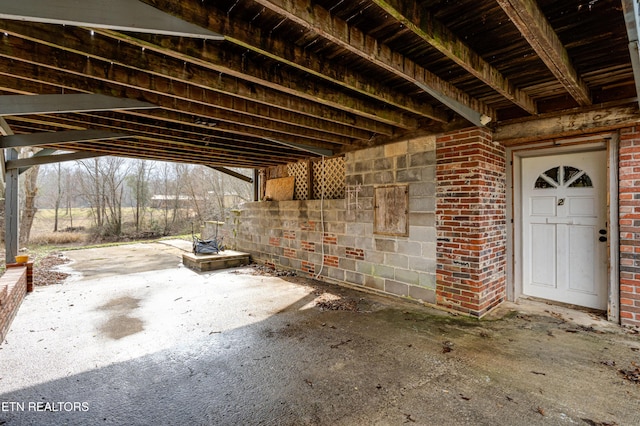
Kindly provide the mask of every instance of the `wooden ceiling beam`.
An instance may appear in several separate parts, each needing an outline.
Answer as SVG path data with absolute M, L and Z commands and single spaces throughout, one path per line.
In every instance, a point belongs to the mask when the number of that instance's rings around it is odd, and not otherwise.
M 359 30 L 336 16 L 332 16 L 330 12 L 308 0 L 254 0 L 259 4 L 307 29 L 378 66 L 414 84 L 433 95 L 437 95 L 438 99 L 450 108 L 474 124 L 483 125 L 496 117 L 496 113 L 485 104 L 445 81 L 405 56 Z M 457 108 L 461 104 L 465 109 Z M 469 110 L 475 113 L 468 114 Z
M 187 163 L 212 164 L 212 158 L 216 158 L 216 165 L 224 160 L 224 165 L 235 166 L 246 163 L 246 167 L 261 167 L 301 160 L 306 156 L 294 150 L 276 148 L 275 150 L 260 152 L 252 143 L 245 148 L 239 149 L 241 155 L 233 153 L 234 149 L 230 149 L 227 145 L 221 147 L 214 144 L 210 146 L 202 146 L 202 141 L 191 141 L 168 139 L 164 133 L 159 136 L 153 134 L 137 136 L 138 140 L 90 141 L 82 143 L 68 143 L 64 148 L 78 151 L 89 150 L 110 153 L 109 147 L 117 148 L 117 154 L 133 158 L 142 158 L 155 159 L 163 161 L 177 161 Z M 74 125 L 74 121 L 66 120 L 62 122 L 60 116 L 56 116 L 56 120 L 54 124 L 48 121 L 52 116 L 18 116 L 10 117 L 13 127 L 19 132 L 30 132 L 57 131 L 61 129 L 71 129 L 82 130 L 84 124 L 92 124 L 80 122 L 80 126 Z M 96 143 L 103 148 L 96 149 Z M 51 144 L 50 148 L 60 148 Z
M 85 69 L 80 65 L 74 64 L 72 60 L 62 60 L 63 64 L 76 69 L 53 69 L 46 65 L 0 61 L 0 70 L 19 69 L 21 73 L 35 76 L 41 81 L 51 83 L 64 79 L 67 85 L 83 91 L 91 90 L 103 93 L 118 93 L 130 98 L 142 98 L 161 107 L 193 115 L 194 124 L 198 119 L 217 122 L 214 131 L 258 136 L 271 137 L 314 145 L 327 143 L 334 144 L 339 141 L 344 144 L 350 144 L 351 140 L 334 136 L 322 138 L 325 132 L 317 132 L 292 126 L 271 125 L 267 119 L 255 121 L 246 117 L 246 123 L 227 121 L 221 112 L 215 94 L 210 98 L 206 98 L 208 94 L 203 89 L 199 94 L 179 84 L 166 81 L 144 79 L 144 75 L 129 75 L 123 70 L 109 79 L 100 75 L 100 67 L 89 67 Z M 225 105 L 225 109 L 233 110 L 234 104 Z M 238 102 L 238 109 L 244 108 L 245 103 Z M 265 126 L 253 125 L 254 121 Z M 0 45 L 0 57 L 3 49 Z M 166 93 L 172 91 L 172 96 Z
M 248 138 L 238 138 L 222 136 L 213 133 L 205 134 L 192 133 L 183 126 L 179 128 L 161 123 L 155 126 L 148 123 L 135 122 L 119 116 L 100 117 L 93 115 L 82 114 L 79 118 L 88 121 L 95 127 L 102 127 L 118 131 L 126 131 L 130 129 L 130 133 L 137 133 L 139 137 L 160 141 L 169 140 L 175 143 L 184 142 L 189 146 L 197 146 L 224 149 L 236 155 L 284 155 L 292 157 L 303 157 L 294 149 L 284 150 L 277 145 L 270 143 L 268 139 L 252 137 Z M 73 116 L 68 119 L 73 120 Z
M 208 166 L 211 168 L 220 172 L 236 178 L 240 180 L 245 182 L 252 183 L 254 182 L 254 179 L 252 178 L 237 172 L 224 167 Z
M 632 104 L 620 105 L 603 105 L 596 107 L 577 108 L 559 113 L 544 114 L 535 118 L 513 120 L 501 123 L 495 129 L 493 141 L 507 145 L 511 145 L 549 139 L 570 137 L 619 129 L 624 127 L 637 126 L 640 122 L 640 115 L 637 102 Z
M 87 148 L 97 152 L 103 152 L 107 155 L 111 155 L 154 160 L 186 163 L 190 164 L 215 165 L 233 167 L 239 167 L 256 168 L 280 164 L 285 164 L 289 161 L 284 157 L 277 158 L 272 157 L 264 158 L 251 157 L 241 158 L 225 156 L 224 154 L 212 153 L 206 156 L 201 156 L 188 153 L 170 154 L 166 148 L 144 147 L 144 149 L 137 149 L 130 147 L 124 147 L 117 145 L 106 145 L 98 141 L 87 147 Z
M 259 146 L 269 139 L 264 134 L 261 136 L 239 132 L 215 132 L 215 128 L 205 127 L 209 132 L 204 132 L 205 128 L 201 132 L 186 130 L 191 126 L 182 118 L 186 115 L 176 111 L 170 111 L 162 110 L 147 114 L 141 113 L 132 113 L 126 112 L 122 114 L 131 117 L 132 123 L 134 117 L 146 120 L 159 120 L 168 127 L 174 129 L 178 128 L 183 132 L 187 132 L 200 135 L 204 138 L 209 137 L 214 137 L 219 139 L 223 139 L 241 141 L 245 141 L 249 144 L 255 144 Z M 321 149 L 339 149 L 340 145 L 324 143 L 314 142 L 311 146 Z M 206 126 L 197 123 L 193 125 L 201 128 Z
M 2 117 L 0 117 L 0 135 L 5 136 L 10 136 L 14 135 L 14 133 L 9 125 L 6 120 Z
M 535 103 L 526 93 L 514 87 L 510 81 L 441 23 L 427 12 L 425 8 L 415 5 L 415 3 L 398 0 L 373 0 L 371 1 L 408 28 L 414 33 L 471 74 L 491 87 L 496 91 L 530 114 L 537 114 L 537 109 Z
M 581 106 L 587 106 L 592 104 L 591 95 L 586 84 L 578 74 L 572 64 L 567 51 L 535 0 L 496 0 L 511 21 L 516 27 L 556 78 L 576 101 Z
M 281 142 L 276 140 L 270 140 L 279 145 L 289 147 L 308 153 L 312 154 L 315 156 L 325 157 L 326 156 L 333 156 L 334 152 L 330 150 L 322 149 L 308 146 L 300 144 L 290 143 Z
M 146 136 L 141 136 L 136 139 L 121 139 L 108 141 L 98 140 L 92 140 L 80 142 L 72 142 L 62 145 L 43 145 L 44 148 L 48 148 L 79 151 L 95 151 L 94 146 L 103 146 L 118 147 L 118 153 L 128 152 L 131 157 L 144 154 L 150 158 L 161 154 L 164 159 L 176 158 L 196 160 L 201 163 L 208 163 L 213 158 L 220 158 L 230 161 L 243 161 L 243 157 L 237 155 L 223 147 L 221 148 L 214 145 L 208 146 L 194 142 L 190 143 L 166 138 L 162 139 Z M 245 157 L 272 161 L 280 160 L 298 161 L 304 157 L 296 153 L 291 154 L 275 151 L 258 153 L 245 150 Z M 22 121 L 15 125 L 17 131 L 23 130 Z
M 243 121 L 241 115 L 224 112 L 215 115 L 215 109 L 212 114 L 198 115 L 188 121 L 188 111 L 192 108 L 188 108 L 187 102 L 176 102 L 176 108 L 129 114 L 141 117 L 158 118 L 182 117 L 185 124 L 209 129 L 215 133 L 231 134 L 238 136 L 265 137 L 269 135 L 279 135 L 288 140 L 303 140 L 313 145 L 322 146 L 351 145 L 351 140 L 321 131 L 315 131 L 305 128 L 279 123 L 270 123 L 269 120 L 256 118 Z M 183 105 L 189 109 L 182 108 L 177 105 Z
M 207 162 L 215 158 L 219 158 L 234 161 L 243 162 L 242 158 L 223 149 L 209 147 L 188 145 L 166 141 L 153 140 L 145 138 L 139 138 L 138 141 L 131 141 L 127 144 L 121 143 L 108 144 L 111 146 L 118 147 L 122 150 L 128 150 L 134 152 L 143 152 L 161 154 L 166 150 L 171 152 L 163 154 L 168 157 L 185 158 L 196 160 L 200 162 Z M 275 159 L 286 161 L 287 160 L 291 161 L 291 157 L 284 155 L 279 155 L 275 152 L 258 155 L 251 154 L 250 157 L 268 161 L 272 161 Z M 101 140 L 94 143 L 105 144 Z M 299 158 L 294 157 L 293 161 L 297 161 Z
M 141 136 L 134 139 L 126 139 L 110 141 L 90 141 L 65 144 L 60 149 L 80 151 L 93 150 L 97 143 L 103 146 L 119 147 L 119 152 L 128 152 L 132 156 L 139 156 L 142 152 L 149 156 L 157 156 L 161 154 L 163 159 L 176 158 L 186 158 L 203 163 L 208 163 L 214 158 L 221 158 L 231 162 L 241 162 L 245 159 L 251 159 L 254 163 L 262 161 L 271 163 L 275 160 L 289 162 L 301 161 L 305 156 L 299 153 L 279 152 L 277 150 L 258 152 L 246 149 L 243 156 L 226 147 L 213 144 L 207 145 L 182 141 L 167 138 L 163 139 Z M 59 148 L 56 144 L 46 147 Z
M 207 129 L 211 129 L 210 125 L 214 122 L 216 131 L 221 133 L 246 134 L 247 128 L 255 129 L 255 136 L 283 134 L 293 137 L 313 141 L 319 146 L 329 147 L 335 144 L 343 144 L 350 143 L 350 139 L 341 138 L 334 133 L 330 133 L 293 125 L 281 120 L 263 118 L 259 115 L 259 111 L 252 111 L 251 118 L 230 109 L 222 109 L 215 106 L 208 106 L 201 108 L 197 108 L 197 115 L 162 109 L 146 110 L 132 110 L 133 115 L 144 117 L 157 117 L 177 123 L 185 123 L 192 126 Z M 14 87 L 21 87 L 25 93 L 35 93 L 69 91 L 70 89 L 68 84 L 60 88 L 37 81 L 23 80 L 16 78 L 10 84 Z M 92 89 L 97 92 L 113 92 L 113 87 L 98 83 L 88 84 L 86 79 L 72 76 L 65 76 L 66 82 L 77 81 L 80 90 Z M 15 63 L 10 65 L 0 61 L 0 69 L 10 68 L 17 72 L 26 72 L 35 71 L 40 79 L 46 78 L 51 71 L 38 69 L 33 66 L 27 65 L 27 69 L 23 70 L 24 65 Z M 195 109 L 185 101 L 174 98 L 173 102 L 164 102 L 177 109 L 184 107 L 186 111 Z M 126 90 L 123 93 L 132 96 L 140 96 L 140 91 Z M 263 107 L 266 114 L 270 113 L 274 117 L 273 109 Z M 333 126 L 339 131 L 343 126 Z M 52 81 L 57 77 L 53 76 L 48 80 Z M 364 131 L 362 136 L 370 134 Z M 360 134 L 356 129 L 355 134 Z
M 49 60 L 46 55 L 57 52 L 64 53 L 66 57 L 76 56 L 80 66 L 100 67 L 103 75 L 123 71 L 134 75 L 144 73 L 147 79 L 160 79 L 190 87 L 195 91 L 207 91 L 213 96 L 226 95 L 234 98 L 263 104 L 271 108 L 280 109 L 345 125 L 354 126 L 354 115 L 360 118 L 361 128 L 377 133 L 389 133 L 379 131 L 373 123 L 406 128 L 414 128 L 418 126 L 415 119 L 395 111 L 359 101 L 345 94 L 342 95 L 342 102 L 321 103 L 322 92 L 317 98 L 302 93 L 306 91 L 305 87 L 300 87 L 296 95 L 249 82 L 222 72 L 204 68 L 197 64 L 192 64 L 141 46 L 136 46 L 126 42 L 116 43 L 97 32 L 93 37 L 88 30 L 72 28 L 55 31 L 43 25 L 28 25 L 6 21 L 0 21 L 0 30 L 9 33 L 9 43 L 19 49 L 21 45 L 28 50 L 22 53 L 14 52 L 15 56 L 43 63 L 41 58 L 27 58 L 35 54 Z M 339 97 L 336 91 L 333 96 Z
M 442 122 L 448 122 L 447 115 L 426 103 L 418 102 L 405 94 L 392 90 L 370 76 L 356 72 L 348 67 L 322 57 L 279 37 L 274 33 L 241 21 L 230 19 L 227 13 L 218 9 L 213 5 L 194 0 L 185 0 L 178 2 L 170 0 L 146 0 L 146 2 L 160 9 L 166 10 L 182 19 L 224 34 L 226 41 L 323 80 L 412 113 Z M 209 43 L 202 47 L 194 40 L 159 39 L 159 37 L 145 36 L 138 37 L 167 49 L 179 56 L 186 54 L 190 57 L 210 62 Z
M 272 89 L 305 100 L 341 110 L 367 118 L 406 129 L 413 129 L 417 127 L 417 120 L 403 112 L 387 108 L 382 108 L 372 103 L 350 95 L 349 93 L 326 84 L 308 76 L 290 72 L 285 67 L 267 68 L 246 58 L 246 55 L 236 54 L 229 49 L 225 50 L 218 44 L 170 39 L 158 37 L 135 37 L 107 30 L 97 30 L 96 34 L 100 34 L 145 50 L 149 56 L 150 52 L 172 58 L 182 63 L 193 64 L 189 72 L 192 80 L 197 73 L 194 69 L 199 69 L 206 74 L 208 70 Z M 188 50 L 190 54 L 180 54 L 180 50 Z M 432 115 L 434 108 L 428 108 Z M 199 53 L 200 59 L 193 57 Z M 121 45 L 118 50 L 123 50 Z
M 258 156 L 279 155 L 301 159 L 304 155 L 293 149 L 284 150 L 277 146 L 264 140 L 260 144 L 253 141 L 247 141 L 228 139 L 221 139 L 214 136 L 197 138 L 187 136 L 179 132 L 159 126 L 155 129 L 135 123 L 131 123 L 116 118 L 110 119 L 102 117 L 80 115 L 78 116 L 59 116 L 54 118 L 57 125 L 63 124 L 67 127 L 91 125 L 93 129 L 115 132 L 126 132 L 136 138 L 163 143 L 189 148 L 200 149 L 213 149 L 224 150 L 235 156 L 252 155 Z M 34 122 L 29 118 L 15 117 L 13 122 Z M 41 123 L 45 122 L 46 117 L 35 117 Z M 81 143 L 74 146 L 82 146 L 87 143 Z

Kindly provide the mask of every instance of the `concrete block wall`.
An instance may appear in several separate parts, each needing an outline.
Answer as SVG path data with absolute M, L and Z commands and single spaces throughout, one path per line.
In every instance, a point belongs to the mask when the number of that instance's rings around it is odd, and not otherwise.
M 232 219 L 225 222 L 233 228 L 225 231 L 227 244 L 236 249 L 251 253 L 255 260 L 276 266 L 293 269 L 300 273 L 327 281 L 345 283 L 399 296 L 408 297 L 428 303 L 436 303 L 436 231 L 435 227 L 436 167 L 435 137 L 425 137 L 357 151 L 345 155 L 347 189 L 358 190 L 357 197 L 335 200 L 319 200 L 247 203 Z M 409 235 L 405 237 L 374 234 L 374 187 L 387 184 L 407 184 L 409 191 Z
M 4 341 L 13 320 L 27 292 L 27 267 L 21 264 L 20 266 L 8 267 L 4 274 L 0 278 L 0 344 Z
M 620 315 L 622 325 L 640 327 L 640 125 L 627 129 L 623 129 L 620 134 L 619 157 L 619 218 L 620 240 Z
M 357 151 L 346 155 L 346 183 L 351 187 L 360 184 L 357 207 L 347 200 L 274 202 L 245 204 L 232 220 L 227 220 L 226 242 L 233 248 L 251 253 L 256 260 L 296 270 L 311 277 L 319 274 L 322 279 L 346 283 L 396 295 L 411 297 L 476 316 L 482 316 L 506 298 L 506 184 L 504 147 L 493 142 L 491 132 L 482 129 L 472 128 L 456 132 Z M 619 163 L 619 190 L 620 266 L 620 302 L 621 324 L 640 327 L 640 126 L 620 130 Z M 373 234 L 373 194 L 375 186 L 403 182 L 409 185 L 409 237 L 391 237 Z M 321 204 L 324 211 L 324 223 L 321 217 Z

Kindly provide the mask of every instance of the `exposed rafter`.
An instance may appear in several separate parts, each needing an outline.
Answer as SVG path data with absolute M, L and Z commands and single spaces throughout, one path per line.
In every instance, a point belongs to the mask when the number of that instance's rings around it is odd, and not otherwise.
M 592 102 L 588 87 L 573 67 L 567 51 L 535 1 L 531 0 L 496 0 L 509 18 L 518 29 L 548 68 L 576 101 L 581 106 L 591 105 Z
M 224 32 L 226 41 L 276 61 L 282 64 L 338 86 L 413 113 L 442 122 L 448 121 L 447 116 L 430 105 L 418 102 L 405 94 L 391 89 L 378 81 L 374 77 L 356 72 L 349 67 L 331 62 L 299 46 L 293 45 L 287 40 L 278 38 L 273 35 L 242 21 L 234 21 L 232 26 L 228 24 L 228 15 L 217 9 L 207 8 L 207 5 L 197 1 L 182 1 L 177 3 L 171 0 L 155 0 L 151 2 L 157 7 L 177 13 L 184 19 L 220 32 Z M 148 41 L 147 48 L 163 49 L 165 53 L 169 50 L 180 58 L 191 60 L 198 59 L 208 64 L 213 61 L 218 62 L 218 46 L 206 45 L 206 49 L 200 47 L 195 40 L 161 40 L 157 37 L 140 35 L 139 38 Z M 235 68 L 246 74 L 248 65 L 245 58 L 240 58 L 241 66 Z M 239 62 L 226 52 L 224 56 L 227 63 Z M 283 74 L 279 81 L 287 80 L 288 74 Z M 270 70 L 270 72 L 283 73 L 278 70 Z
M 331 156 L 334 154 L 333 151 L 325 149 L 317 148 L 301 144 L 295 143 L 286 142 L 270 139 L 268 139 L 278 144 L 296 149 L 312 154 L 316 156 Z
M 180 99 L 152 92 L 147 96 L 156 96 L 154 102 L 167 106 L 167 109 L 142 110 L 129 110 L 124 113 L 132 117 L 128 121 L 135 121 L 137 116 L 143 121 L 156 121 L 172 123 L 171 128 L 189 126 L 207 136 L 234 137 L 242 136 L 247 138 L 264 136 L 278 137 L 295 141 L 304 141 L 308 144 L 327 147 L 333 144 L 347 144 L 352 140 L 340 133 L 370 137 L 368 132 L 361 132 L 356 129 L 325 123 L 317 119 L 302 117 L 299 125 L 289 124 L 285 120 L 294 120 L 294 114 L 286 112 L 279 112 L 273 108 L 250 109 L 248 104 L 246 109 L 247 115 L 221 108 L 217 105 L 211 106 L 201 103 L 189 102 L 186 98 L 188 92 L 185 90 Z M 45 68 L 28 64 L 22 65 L 15 62 L 8 66 L 5 61 L 0 61 L 0 72 L 11 68 L 15 71 L 26 67 L 25 72 L 33 71 L 38 77 L 39 82 L 16 82 L 15 86 L 35 93 L 42 84 L 55 82 L 56 74 Z M 86 90 L 90 87 L 97 92 L 108 92 L 112 85 L 71 76 L 66 76 L 66 83 L 77 85 L 78 89 Z M 123 88 L 123 94 L 137 95 L 135 90 Z M 317 130 L 310 127 L 314 122 L 323 130 Z M 264 112 L 267 118 L 258 117 L 260 112 Z M 244 105 L 236 103 L 239 109 Z M 320 127 L 323 123 L 325 128 Z
M 110 87 L 104 87 L 105 93 L 115 90 L 129 94 L 133 98 L 136 89 L 144 89 L 147 97 L 160 107 L 173 108 L 176 100 L 188 100 L 209 106 L 207 116 L 217 116 L 212 106 L 237 114 L 246 110 L 248 114 L 261 115 L 270 110 L 290 121 L 301 122 L 308 127 L 325 127 L 330 130 L 338 128 L 334 133 L 341 133 L 339 126 L 351 126 L 356 128 L 352 137 L 370 137 L 371 133 L 382 134 L 392 134 L 391 123 L 411 128 L 416 126 L 416 120 L 378 107 L 371 107 L 368 113 L 359 116 L 340 108 L 321 105 L 274 90 L 216 73 L 213 78 L 210 70 L 204 70 L 199 67 L 185 68 L 185 61 L 164 56 L 152 51 L 147 52 L 126 44 L 109 44 L 97 38 L 94 44 L 87 40 L 84 44 L 73 40 L 81 38 L 82 34 L 75 33 L 67 38 L 62 37 L 42 44 L 35 42 L 34 35 L 45 40 L 49 37 L 43 28 L 35 34 L 32 28 L 23 28 L 27 35 L 23 35 L 15 31 L 9 33 L 19 38 L 12 38 L 12 45 L 18 49 L 0 44 L 0 56 L 32 62 L 22 65 L 27 68 L 34 68 L 32 52 L 39 52 L 37 62 L 45 65 L 52 56 L 57 58 L 57 66 L 53 70 L 84 77 L 77 80 L 71 75 L 65 78 L 69 83 L 78 81 L 73 88 L 84 89 L 87 77 L 99 82 L 110 83 Z M 100 56 L 94 54 L 85 56 L 77 52 L 86 44 L 91 44 L 101 52 Z M 32 72 L 44 81 L 51 71 L 45 69 Z M 0 22 L 0 27 L 6 31 L 16 30 L 17 26 L 7 22 Z M 195 105 L 187 107 L 197 114 L 204 109 Z M 103 83 L 88 85 L 87 89 L 97 90 Z M 359 133 L 356 129 L 363 129 L 370 133 Z M 88 32 L 84 32 L 84 36 L 89 38 Z
M 306 0 L 256 0 L 256 2 L 312 31 L 336 44 L 382 68 L 399 76 L 415 84 L 420 84 L 439 94 L 441 103 L 449 99 L 456 102 L 446 102 L 447 106 L 468 120 L 476 120 L 478 114 L 491 118 L 495 118 L 495 112 L 478 100 L 473 98 L 419 65 L 405 56 L 365 34 L 360 30 L 337 17 L 331 15 L 330 12 Z M 476 113 L 470 118 L 467 113 L 470 109 Z M 455 109 L 459 105 L 465 105 L 465 110 Z
M 499 93 L 529 113 L 535 114 L 537 110 L 534 101 L 526 94 L 513 86 L 509 80 L 457 37 L 447 28 L 421 7 L 410 7 L 408 2 L 399 0 L 371 0 L 377 5 L 442 53 L 473 75 L 490 86 Z M 441 99 L 444 103 L 446 99 Z
M 607 105 L 628 105 L 637 99 L 632 62 L 640 58 L 637 52 L 638 29 L 636 3 L 624 0 L 632 32 L 626 33 L 624 16 L 611 0 L 604 0 L 576 6 L 571 0 L 548 2 L 529 0 L 499 0 L 514 11 L 510 19 L 498 2 L 437 2 L 389 0 L 335 1 L 303 0 L 116 0 L 62 1 L 27 0 L 20 5 L 0 0 L 0 13 L 9 13 L 11 6 L 27 10 L 28 19 L 43 17 L 49 9 L 63 8 L 75 2 L 79 10 L 98 1 L 119 13 L 123 1 L 205 32 L 224 35 L 224 41 L 143 32 L 137 27 L 99 27 L 94 18 L 73 10 L 59 18 L 74 24 L 48 18 L 35 22 L 20 18 L 0 19 L 0 111 L 4 102 L 6 122 L 18 137 L 4 139 L 6 146 L 37 144 L 39 148 L 97 152 L 135 158 L 154 159 L 233 169 L 237 167 L 260 168 L 300 161 L 319 155 L 341 154 L 358 149 L 475 126 L 490 125 L 498 139 L 508 129 L 519 140 L 517 120 L 547 116 L 546 124 L 554 124 L 550 114 L 568 113 L 591 101 L 607 114 Z M 30 102 L 42 95 L 103 95 L 150 103 L 149 109 L 111 110 L 57 101 L 46 107 L 20 111 L 10 96 L 21 95 Z M 116 139 L 67 138 L 63 132 L 89 130 L 129 136 Z M 521 27 L 531 43 L 542 45 L 535 51 L 520 32 Z M 543 61 L 553 61 L 555 77 Z M 636 79 L 640 82 L 640 65 L 634 63 Z
M 245 182 L 252 183 L 254 182 L 254 179 L 252 178 L 237 172 L 224 167 L 214 166 L 208 166 L 211 168 L 220 172 L 241 180 Z
M 491 121 L 491 117 L 481 113 L 453 99 L 447 97 L 431 87 L 419 82 L 414 83 L 421 89 L 428 93 L 435 98 L 455 111 L 474 125 L 479 126 L 485 126 Z
M 4 118 L 0 116 L 0 134 L 3 136 L 10 136 L 14 134 L 9 125 Z
M 224 40 L 223 36 L 174 17 L 138 1 L 124 0 L 84 0 L 80 1 L 68 0 L 22 0 L 18 1 L 6 0 L 0 0 L 0 18 L 47 23 L 61 24 L 114 29 L 126 31 L 151 33 L 187 37 L 201 38 L 213 40 Z
M 327 106 L 340 109 L 367 118 L 391 124 L 399 124 L 410 129 L 416 126 L 415 120 L 405 116 L 400 112 L 376 108 L 370 102 L 366 102 L 330 86 L 318 83 L 311 79 L 289 72 L 284 69 L 266 69 L 259 64 L 250 62 L 240 54 L 234 55 L 225 51 L 219 46 L 207 46 L 203 49 L 196 45 L 198 41 L 192 41 L 188 47 L 191 55 L 177 53 L 186 49 L 184 41 L 174 41 L 174 46 L 171 54 L 176 60 L 194 64 L 189 71 L 191 80 L 209 70 L 227 75 L 282 92 L 304 100 L 320 103 Z M 166 55 L 167 49 L 149 42 L 143 41 L 144 37 L 137 38 L 110 31 L 102 33 L 111 38 L 122 41 L 136 47 L 145 48 L 146 56 L 155 51 L 158 55 Z M 423 115 L 444 120 L 444 115 L 435 113 L 434 109 L 428 105 L 417 105 L 415 101 L 406 98 L 407 103 Z M 195 58 L 194 54 L 201 52 L 201 58 Z M 146 37 L 151 41 L 159 37 Z M 165 45 L 171 41 L 162 41 Z M 403 100 L 400 96 L 398 103 Z

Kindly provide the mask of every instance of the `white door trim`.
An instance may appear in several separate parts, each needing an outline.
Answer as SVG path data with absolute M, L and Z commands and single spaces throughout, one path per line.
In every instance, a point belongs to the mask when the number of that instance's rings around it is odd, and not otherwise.
M 608 320 L 619 323 L 619 263 L 618 192 L 618 144 L 619 138 L 617 133 L 561 140 L 545 141 L 535 144 L 531 144 L 506 148 L 507 206 L 507 283 L 507 300 L 516 301 L 522 296 L 522 250 L 521 183 L 520 178 L 522 157 L 526 157 L 598 150 L 606 149 L 608 153 L 608 171 L 607 196 L 609 203 L 607 212 L 608 216 L 609 256 L 608 289 L 609 294 L 608 303 Z

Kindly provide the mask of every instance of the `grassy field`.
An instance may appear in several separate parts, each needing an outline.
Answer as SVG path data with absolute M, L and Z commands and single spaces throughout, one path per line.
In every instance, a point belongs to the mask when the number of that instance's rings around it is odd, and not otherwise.
M 55 209 L 39 209 L 36 214 L 32 228 L 29 246 L 38 245 L 82 245 L 86 243 L 94 243 L 95 241 L 89 241 L 93 221 L 90 208 L 74 208 L 69 211 L 60 208 L 58 219 L 58 232 L 54 232 L 55 214 Z M 147 209 L 144 218 L 144 224 L 140 230 L 148 235 L 157 235 L 163 221 L 164 211 L 160 209 Z M 134 238 L 134 213 L 132 208 L 123 208 L 123 232 Z M 150 225 L 151 219 L 156 222 L 155 232 L 149 232 L 154 230 Z
M 89 208 L 73 208 L 69 213 L 64 209 L 59 209 L 58 226 L 58 230 L 63 230 L 69 227 L 83 227 L 87 229 L 91 227 L 92 225 L 91 213 Z M 55 209 L 39 209 L 36 214 L 32 228 L 32 235 L 50 232 L 53 232 L 55 219 Z
M 59 209 L 58 224 L 58 232 L 53 232 L 55 220 L 55 209 L 39 209 L 36 214 L 31 231 L 31 234 L 29 246 L 40 245 L 64 245 L 73 244 L 82 245 L 87 239 L 88 235 L 88 231 L 92 225 L 90 209 L 86 208 L 75 208 L 68 212 L 63 209 Z M 63 232 L 67 229 L 72 227 L 79 229 L 84 229 L 84 231 L 70 232 Z

